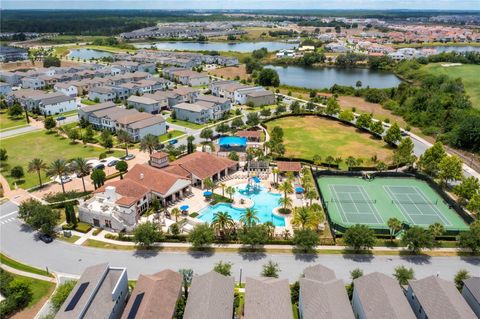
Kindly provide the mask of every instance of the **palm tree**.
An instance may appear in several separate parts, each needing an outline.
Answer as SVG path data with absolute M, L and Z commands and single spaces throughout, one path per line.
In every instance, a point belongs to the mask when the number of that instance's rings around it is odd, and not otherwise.
M 207 190 L 211 190 L 213 193 L 213 191 L 215 187 L 215 183 L 213 181 L 210 177 L 207 177 L 203 182 L 204 186 Z
M 278 201 L 279 204 L 283 206 L 283 210 L 286 211 L 286 209 L 292 207 L 293 202 L 291 198 L 289 197 L 281 197 Z
M 333 156 L 327 156 L 325 160 L 328 165 L 329 168 L 331 168 L 331 166 L 334 162 L 335 160 Z
M 211 225 L 213 229 L 219 233 L 223 239 L 226 233 L 228 233 L 231 228 L 234 227 L 235 223 L 233 219 L 228 212 L 218 212 L 214 214 Z
M 318 168 L 318 166 L 320 166 L 322 162 L 322 159 L 320 155 L 317 154 L 313 156 L 313 163 L 316 167 L 315 170 L 319 169 Z
M 224 183 L 220 183 L 219 186 L 221 187 L 222 191 L 222 195 L 224 198 L 225 192 L 226 184 Z
M 46 163 L 44 163 L 42 159 L 36 158 L 33 159 L 33 160 L 29 162 L 28 167 L 28 172 L 37 172 L 40 186 L 41 188 L 42 186 L 41 171 L 46 169 L 47 167 Z
M 249 208 L 248 207 L 242 215 L 241 214 L 240 220 L 247 228 L 251 228 L 253 226 L 258 222 L 259 222 L 259 217 L 258 219 L 257 212 L 253 209 Z
M 273 167 L 272 172 L 274 175 L 274 183 L 278 183 L 278 174 L 281 172 L 277 169 L 279 168 L 274 168 Z
M 124 130 L 120 129 L 121 130 L 117 130 L 117 139 L 119 143 L 124 143 L 126 154 L 127 156 L 128 154 L 128 145 L 131 141 L 131 138 L 128 132 Z
M 295 226 L 300 227 L 303 231 L 305 228 L 308 224 L 310 220 L 310 214 L 309 210 L 305 207 L 298 207 L 295 211 L 291 223 Z
M 293 192 L 293 187 L 290 181 L 284 181 L 283 183 L 279 185 L 279 190 L 284 193 L 284 197 L 287 197 L 287 195 Z
M 48 176 L 54 176 L 58 175 L 59 177 L 62 188 L 63 193 L 65 194 L 65 190 L 63 181 L 62 177 L 67 173 L 69 172 L 68 165 L 67 167 L 67 162 L 63 159 L 57 159 L 52 162 L 48 168 L 47 173 Z
M 309 200 L 309 204 L 311 207 L 313 199 L 314 200 L 317 199 L 317 192 L 312 188 L 307 188 L 305 194 L 305 198 Z
M 441 236 L 445 231 L 445 227 L 440 223 L 436 222 L 436 223 L 429 225 L 428 229 L 434 239 L 437 237 Z
M 81 176 L 84 192 L 86 192 L 86 188 L 84 178 L 86 176 L 90 173 L 90 168 L 87 162 L 84 158 L 79 158 L 81 157 L 74 159 L 74 170 L 77 174 L 77 176 Z
M 180 216 L 181 212 L 177 207 L 176 207 L 172 209 L 171 212 L 172 215 L 175 216 L 175 222 L 178 223 L 178 217 Z
M 348 168 L 352 167 L 356 165 L 357 161 L 353 156 L 349 156 L 345 161 L 346 164 Z
M 143 151 L 148 151 L 150 155 L 152 154 L 154 150 L 158 147 L 159 143 L 159 141 L 158 136 L 156 136 L 152 134 L 147 134 L 141 139 L 140 144 L 140 150 Z
M 228 187 L 227 187 L 225 191 L 227 194 L 228 196 L 229 194 L 229 198 L 232 199 L 232 197 L 235 193 L 236 191 L 234 187 L 230 186 Z
M 389 218 L 387 222 L 387 226 L 389 227 L 391 236 L 391 241 L 393 241 L 393 237 L 395 233 L 396 233 L 402 229 L 402 225 L 401 221 L 396 218 Z
M 272 221 L 268 221 L 262 224 L 265 226 L 268 236 L 269 239 L 272 239 L 274 235 L 275 231 L 275 226 Z

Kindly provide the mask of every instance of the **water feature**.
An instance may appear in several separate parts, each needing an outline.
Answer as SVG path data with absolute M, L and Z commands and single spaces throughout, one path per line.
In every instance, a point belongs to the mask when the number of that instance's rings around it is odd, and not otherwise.
M 361 68 L 344 68 L 328 67 L 318 68 L 299 66 L 277 66 L 269 65 L 266 67 L 274 69 L 278 72 L 281 84 L 314 89 L 329 88 L 335 84 L 350 86 L 355 86 L 357 81 L 361 81 L 363 87 L 380 88 L 385 88 L 396 87 L 402 82 L 398 77 L 391 73 Z
M 113 54 L 109 52 L 91 49 L 88 49 L 82 48 L 80 49 L 76 49 L 70 50 L 69 57 L 77 59 L 78 58 L 82 60 L 99 59 L 105 57 L 109 57 L 113 56 Z
M 201 51 L 227 51 L 248 52 L 265 47 L 269 51 L 276 51 L 284 49 L 291 49 L 298 47 L 299 43 L 275 42 L 235 42 L 231 43 L 225 42 L 190 42 L 176 41 L 172 42 L 141 43 L 135 45 L 136 48 L 150 48 L 154 46 L 159 50 Z
M 234 197 L 237 201 L 243 198 L 250 199 L 254 204 L 252 208 L 255 210 L 260 221 L 260 223 L 264 223 L 270 221 L 276 226 L 285 227 L 285 219 L 272 213 L 273 209 L 279 206 L 278 201 L 281 197 L 281 195 L 271 193 L 262 186 L 258 186 L 247 192 L 247 184 L 236 186 L 237 193 Z M 216 212 L 227 212 L 235 221 L 239 221 L 242 215 L 246 210 L 232 207 L 231 204 L 221 203 L 213 206 L 209 206 L 199 211 L 200 216 L 197 218 L 210 223 L 213 219 Z

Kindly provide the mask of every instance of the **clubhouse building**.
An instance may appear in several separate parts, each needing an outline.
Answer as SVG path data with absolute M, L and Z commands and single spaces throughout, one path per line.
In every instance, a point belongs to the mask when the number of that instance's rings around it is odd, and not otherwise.
M 158 199 L 163 207 L 167 207 L 171 203 L 182 199 L 186 196 L 191 194 L 191 187 L 203 188 L 205 179 L 209 178 L 216 181 L 238 170 L 238 162 L 226 158 L 202 152 L 196 152 L 185 156 L 171 163 L 168 160 L 168 154 L 163 152 L 156 152 L 151 155 L 150 164 L 137 164 L 130 169 L 123 179 L 110 182 L 96 190 L 93 197 L 79 203 L 79 219 L 94 226 L 117 231 L 125 230 L 130 231 L 136 226 L 141 216 L 149 207 L 153 199 Z

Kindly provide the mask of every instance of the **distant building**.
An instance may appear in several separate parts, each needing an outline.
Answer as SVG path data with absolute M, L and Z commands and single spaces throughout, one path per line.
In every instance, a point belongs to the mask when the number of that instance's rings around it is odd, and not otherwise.
M 244 319 L 256 319 L 260 318 L 265 319 L 293 319 L 293 314 L 291 301 L 289 284 L 287 279 L 267 278 L 255 278 L 247 277 L 245 287 L 246 291 L 245 298 Z
M 12 91 L 12 88 L 10 84 L 9 83 L 1 82 L 0 83 L 0 95 L 4 95 L 3 96 Z
M 480 318 L 480 277 L 472 277 L 464 281 L 464 285 L 462 290 L 462 294 L 465 299 L 472 309 L 476 315 Z
M 276 100 L 274 92 L 267 90 L 260 86 L 257 87 L 250 87 L 242 88 L 235 90 L 234 97 L 234 102 L 238 104 L 243 105 L 251 103 L 254 106 L 258 106 L 275 104 Z
M 116 94 L 112 87 L 100 86 L 99 87 L 95 87 L 90 89 L 88 93 L 88 98 L 93 101 L 97 100 L 102 103 L 115 100 L 116 98 Z
M 19 48 L 12 47 L 6 46 L 0 46 L 0 62 L 7 62 L 21 60 L 27 60 L 28 58 L 28 54 L 27 50 Z
M 45 81 L 41 79 L 38 77 L 25 77 L 21 79 L 22 88 L 25 89 L 33 89 L 38 90 L 44 88 L 46 85 Z
M 125 306 L 128 295 L 128 278 L 126 268 L 111 267 L 106 263 L 89 267 L 85 269 L 77 283 L 54 318 L 59 319 L 79 319 L 100 318 L 119 319 Z

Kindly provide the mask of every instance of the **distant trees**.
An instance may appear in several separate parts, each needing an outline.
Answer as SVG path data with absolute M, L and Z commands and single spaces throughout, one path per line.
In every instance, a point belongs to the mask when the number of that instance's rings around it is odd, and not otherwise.
M 276 70 L 267 68 L 263 68 L 260 72 L 257 79 L 259 85 L 266 86 L 270 86 L 277 87 L 280 85 L 280 81 L 279 76 Z
M 43 66 L 44 68 L 55 67 L 59 67 L 61 66 L 61 62 L 59 58 L 52 56 L 48 56 L 43 59 Z
M 44 121 L 44 128 L 49 131 L 56 127 L 57 123 L 53 118 L 53 117 L 49 116 L 51 117 L 46 117 Z
M 389 143 L 390 144 L 394 144 L 401 140 L 401 131 L 399 126 L 397 123 L 393 123 L 387 131 L 384 137 L 385 142 Z

